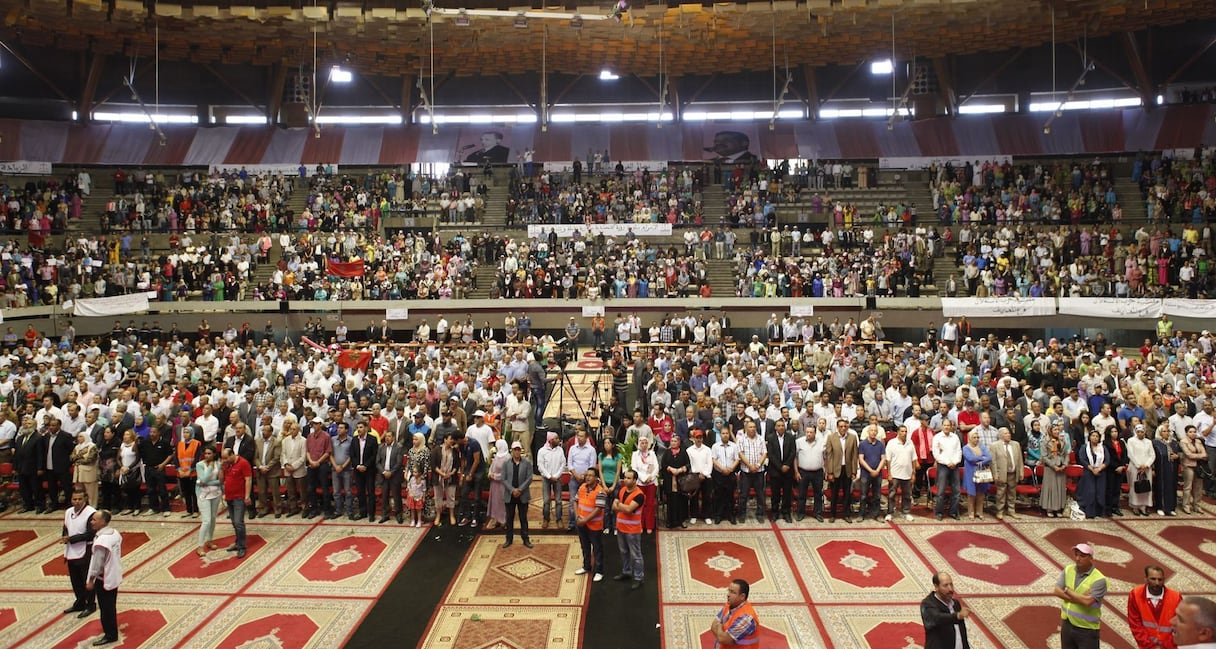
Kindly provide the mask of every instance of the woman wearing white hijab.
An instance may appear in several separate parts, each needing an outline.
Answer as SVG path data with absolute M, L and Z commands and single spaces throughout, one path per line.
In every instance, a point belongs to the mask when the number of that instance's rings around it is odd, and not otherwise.
M 490 483 L 487 518 L 489 519 L 486 529 L 494 529 L 506 524 L 505 488 L 503 480 L 503 472 L 506 464 L 511 458 L 506 440 L 501 438 L 494 442 L 495 453 L 489 469 Z
M 70 460 L 73 467 L 73 483 L 83 486 L 88 496 L 88 503 L 95 505 L 98 501 L 99 475 L 99 450 L 92 440 L 87 431 L 82 431 L 77 434 L 77 443 L 70 456 Z

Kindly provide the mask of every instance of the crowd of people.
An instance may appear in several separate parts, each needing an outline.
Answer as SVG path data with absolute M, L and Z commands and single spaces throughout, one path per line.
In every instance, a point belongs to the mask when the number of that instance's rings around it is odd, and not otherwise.
M 700 167 L 672 167 L 651 172 L 648 168 L 627 172 L 622 168 L 616 173 L 583 178 L 579 169 L 568 175 L 542 169 L 536 177 L 520 177 L 512 172 L 511 190 L 505 208 L 507 225 L 532 224 L 665 223 L 680 227 L 701 225 L 703 219 L 702 190 L 704 186 L 704 169 Z
M 198 514 L 196 466 L 227 447 L 257 470 L 251 515 L 392 518 L 474 526 L 503 524 L 501 460 L 517 440 L 546 485 L 545 521 L 563 522 L 560 504 L 566 474 L 577 486 L 592 465 L 608 488 L 630 467 L 645 495 L 641 527 L 656 529 L 660 504 L 668 527 L 756 518 L 907 518 L 925 501 L 923 515 L 1009 518 L 1037 508 L 1047 517 L 1200 514 L 1204 497 L 1214 497 L 1216 373 L 1211 363 L 1212 334 L 1166 331 L 1132 355 L 1105 340 L 1017 340 L 973 335 L 969 323 L 949 321 L 916 344 L 877 346 L 883 335 L 878 322 L 771 319 L 765 340 L 731 343 L 729 319 L 674 316 L 644 325 L 636 314 L 592 327 L 593 341 L 610 353 L 611 399 L 568 439 L 557 426 L 541 430 L 558 345 L 549 331 L 538 337 L 525 314 L 508 316 L 501 335 L 489 324 L 470 337 L 459 320 L 417 324 L 413 346 L 379 344 L 339 353 L 333 347 L 291 345 L 255 332 L 200 330 L 198 338 L 130 327 L 102 341 L 26 336 L 0 358 L 0 396 L 4 397 L 0 450 L 14 462 L 24 510 L 58 509 L 71 484 L 83 484 L 94 503 L 129 514 L 169 514 L 173 466 L 187 516 Z M 369 341 L 391 340 L 386 330 L 370 327 Z M 379 463 L 379 446 L 389 449 L 387 472 Z M 392 498 L 404 493 L 416 515 Z M 640 345 L 647 329 L 656 345 Z M 576 323 L 566 336 L 583 335 Z
M 1201 148 L 1199 157 L 1187 159 L 1156 155 L 1148 156 L 1138 155 L 1133 163 L 1132 180 L 1139 185 L 1146 208 L 1147 219 L 1151 223 L 1191 223 L 1199 225 L 1209 222 L 1216 216 L 1216 173 L 1216 150 Z

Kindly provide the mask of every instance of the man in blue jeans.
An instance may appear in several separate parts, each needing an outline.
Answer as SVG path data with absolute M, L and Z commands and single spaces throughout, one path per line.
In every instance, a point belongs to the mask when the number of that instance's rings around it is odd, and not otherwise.
M 954 432 L 954 422 L 945 418 L 942 422 L 942 430 L 933 437 L 932 452 L 936 464 L 937 474 L 936 478 L 937 494 L 935 513 L 937 520 L 943 520 L 946 490 L 950 491 L 949 515 L 955 520 L 959 520 L 958 506 L 962 457 L 962 444 L 960 436 Z
M 224 493 L 230 518 L 234 529 L 235 541 L 227 550 L 236 552 L 238 558 L 244 558 L 246 554 L 246 537 L 245 514 L 246 508 L 251 504 L 252 484 L 252 469 L 247 460 L 236 454 L 229 448 L 224 448 L 222 458 Z

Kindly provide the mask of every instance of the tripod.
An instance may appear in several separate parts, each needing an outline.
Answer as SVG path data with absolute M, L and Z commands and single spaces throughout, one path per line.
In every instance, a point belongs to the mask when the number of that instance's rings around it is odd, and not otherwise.
M 592 381 L 593 390 L 590 400 L 590 409 L 585 408 L 581 399 L 564 367 L 559 366 L 557 376 L 551 389 L 557 393 L 558 403 L 557 424 L 556 428 L 564 441 L 574 434 L 580 420 L 575 417 L 568 418 L 564 413 L 564 402 L 567 391 L 577 406 L 579 412 L 582 416 L 581 422 L 590 435 L 590 428 L 587 423 L 591 421 L 588 412 L 596 413 L 601 406 L 599 392 L 600 381 L 597 379 Z M 599 441 L 598 436 L 594 436 L 593 439 L 598 446 Z

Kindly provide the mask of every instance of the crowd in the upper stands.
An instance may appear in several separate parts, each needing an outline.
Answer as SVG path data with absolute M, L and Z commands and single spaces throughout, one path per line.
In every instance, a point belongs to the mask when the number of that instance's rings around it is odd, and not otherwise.
M 701 225 L 703 216 L 702 191 L 704 184 L 704 169 L 673 167 L 652 172 L 648 168 L 627 172 L 622 168 L 616 173 L 590 177 L 584 181 L 581 171 L 568 174 L 543 170 L 535 177 L 517 178 L 513 172 L 510 195 L 505 206 L 507 224 L 593 224 L 616 223 L 664 223 L 682 227 Z

